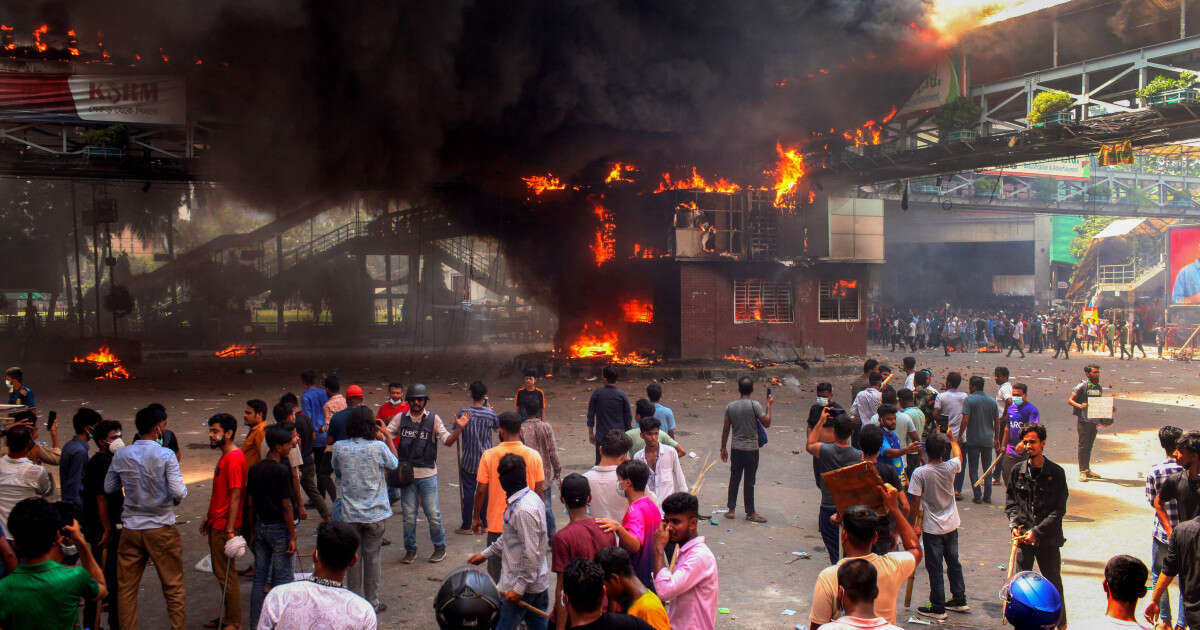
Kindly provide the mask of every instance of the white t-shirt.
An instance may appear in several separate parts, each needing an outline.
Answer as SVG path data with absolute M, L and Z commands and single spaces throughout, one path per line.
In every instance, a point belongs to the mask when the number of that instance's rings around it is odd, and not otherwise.
M 1146 627 L 1135 621 L 1129 621 L 1119 620 L 1106 615 L 1099 623 L 1099 625 L 1095 626 L 1096 630 L 1125 630 L 1134 629 L 1145 630 Z
M 954 495 L 954 477 L 961 469 L 961 461 L 956 457 L 937 464 L 927 464 L 916 469 L 912 474 L 908 490 L 909 495 L 921 498 L 924 508 L 922 531 L 937 535 L 943 535 L 956 530 L 961 523 Z
M 1013 387 L 1011 381 L 1006 381 L 998 390 L 996 397 L 997 404 L 1000 415 L 1003 417 L 1007 410 L 1005 406 L 1005 401 L 1012 398 Z
M 895 622 L 897 613 L 897 600 L 900 588 L 913 573 L 916 567 L 914 554 L 907 551 L 899 551 L 880 556 L 873 553 L 862 556 L 841 559 L 838 564 L 826 567 L 819 574 L 814 586 L 810 619 L 810 623 L 825 624 L 838 614 L 837 602 L 837 570 L 842 563 L 858 558 L 864 559 L 871 563 L 877 571 L 877 584 L 879 592 L 875 601 L 875 613 L 886 622 Z M 873 628 L 877 626 L 850 626 Z M 842 620 L 854 618 L 842 617 Z
M 334 630 L 377 630 L 377 621 L 374 609 L 366 600 L 347 589 L 321 585 L 305 580 L 273 587 L 264 600 L 257 630 L 307 630 L 311 628 Z
M 941 414 L 949 417 L 949 426 L 956 435 L 959 433 L 962 416 L 962 410 L 964 402 L 967 397 L 966 393 L 955 390 L 946 390 L 937 395 L 935 399 L 935 411 Z
M 26 498 L 40 497 L 47 498 L 53 493 L 55 486 L 52 478 L 45 468 L 34 463 L 27 457 L 15 459 L 5 455 L 0 458 L 0 522 L 4 527 L 6 532 L 12 532 L 7 523 L 10 513 L 17 503 Z
M 905 379 L 904 387 L 910 390 L 915 390 L 915 372 L 908 374 Z
M 608 518 L 618 521 L 622 520 L 629 506 L 628 502 L 624 495 L 618 491 L 618 480 L 616 472 L 616 466 L 594 466 L 582 475 L 589 481 L 591 500 L 589 507 L 589 511 L 592 516 L 598 518 Z
M 818 630 L 904 630 L 898 626 L 888 623 L 886 619 L 879 617 L 871 619 L 866 619 L 844 616 L 834 621 L 821 625 Z

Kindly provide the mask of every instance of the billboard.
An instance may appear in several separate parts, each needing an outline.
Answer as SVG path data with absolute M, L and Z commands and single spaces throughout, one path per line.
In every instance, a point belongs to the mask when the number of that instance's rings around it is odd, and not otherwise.
M 1200 304 L 1200 225 L 1194 226 L 1178 226 L 1169 228 L 1167 240 L 1168 274 L 1168 289 L 1169 303 L 1173 305 L 1193 305 Z
M 52 121 L 78 121 L 180 125 L 186 123 L 186 91 L 183 79 L 167 76 L 108 75 L 52 73 L 0 73 L 0 118 L 11 120 Z
M 897 115 L 902 117 L 908 114 L 927 111 L 937 108 L 955 98 L 966 95 L 965 86 L 965 56 L 960 56 L 951 52 L 926 76 L 907 102 L 901 107 Z
M 1088 181 L 1091 177 L 1091 163 L 1092 159 L 1089 155 L 1025 163 L 997 169 L 981 169 L 979 173 L 1010 176 L 1033 177 L 1050 177 L 1063 180 Z

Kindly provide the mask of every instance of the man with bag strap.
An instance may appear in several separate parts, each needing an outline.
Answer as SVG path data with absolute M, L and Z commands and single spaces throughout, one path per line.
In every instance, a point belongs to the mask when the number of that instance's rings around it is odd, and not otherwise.
M 1100 367 L 1094 364 L 1088 364 L 1084 369 L 1086 379 L 1074 387 L 1067 401 L 1077 419 L 1078 443 L 1077 452 L 1080 482 L 1086 482 L 1092 479 L 1100 479 L 1099 475 L 1090 471 L 1090 462 L 1099 424 L 1111 425 L 1113 420 L 1091 418 L 1088 409 L 1089 399 L 1101 397 L 1103 390 L 1100 381 Z
M 388 432 L 397 438 L 398 479 L 390 479 L 388 483 L 400 486 L 404 533 L 405 556 L 402 561 L 407 564 L 414 563 L 417 553 L 416 526 L 418 502 L 422 507 L 427 521 L 434 550 L 428 562 L 441 562 L 445 556 L 446 539 L 438 503 L 438 483 L 436 463 L 438 440 L 448 446 L 454 444 L 461 434 L 462 426 L 457 426 L 452 434 L 445 428 L 439 416 L 425 409 L 429 399 L 426 386 L 417 382 L 408 388 L 405 398 L 411 409 L 393 418 L 387 426 Z

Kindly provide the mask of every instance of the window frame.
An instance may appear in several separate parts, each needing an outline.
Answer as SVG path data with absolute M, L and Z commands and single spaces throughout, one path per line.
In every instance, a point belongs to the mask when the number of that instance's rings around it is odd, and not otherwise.
M 732 288 L 732 316 L 734 325 L 753 324 L 794 324 L 796 320 L 795 309 L 795 288 L 792 282 L 772 281 L 760 278 L 733 279 Z M 739 285 L 743 286 L 744 299 L 747 303 L 753 296 L 753 292 L 756 288 L 760 306 L 763 311 L 774 311 L 773 317 L 778 317 L 778 313 L 781 308 L 786 308 L 786 319 L 772 319 L 768 317 L 757 319 L 750 317 L 739 319 L 738 315 L 739 293 Z M 785 304 L 780 304 L 778 298 L 781 294 L 787 297 Z M 748 306 L 742 309 L 749 313 Z M 773 306 L 768 306 L 769 301 Z
M 819 323 L 853 323 L 862 321 L 862 297 L 857 285 L 858 279 L 847 278 L 843 279 L 820 279 L 818 285 L 817 315 Z M 832 298 L 833 291 L 832 286 L 837 282 L 853 281 L 857 284 L 853 289 L 854 297 L 855 318 L 843 317 L 843 305 L 851 298 Z M 837 313 L 835 318 L 825 318 L 824 313 L 824 301 L 831 299 L 835 300 L 837 304 L 836 309 Z

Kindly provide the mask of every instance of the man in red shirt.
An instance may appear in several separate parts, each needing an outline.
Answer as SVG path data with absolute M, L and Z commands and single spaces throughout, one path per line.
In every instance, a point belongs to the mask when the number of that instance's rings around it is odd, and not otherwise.
M 591 499 L 590 485 L 586 477 L 574 472 L 563 479 L 560 488 L 560 499 L 567 509 L 570 522 L 552 536 L 552 562 L 551 571 L 556 574 L 556 592 L 553 600 L 555 609 L 555 629 L 563 630 L 567 627 L 566 610 L 562 604 L 563 572 L 567 564 L 576 557 L 591 561 L 602 548 L 618 544 L 614 534 L 604 532 L 588 512 L 588 505 Z
M 404 389 L 402 384 L 394 382 L 388 385 L 388 399 L 380 406 L 376 415 L 376 419 L 384 421 L 385 424 L 389 423 L 396 415 L 410 411 L 410 405 L 404 400 Z
M 243 498 L 247 471 L 245 456 L 234 442 L 238 424 L 231 414 L 220 413 L 213 416 L 208 420 L 210 448 L 221 449 L 222 455 L 215 470 L 211 497 L 207 515 L 200 527 L 200 534 L 208 536 L 214 576 L 225 594 L 223 616 L 205 627 L 238 628 L 241 621 L 240 593 L 237 576 L 224 552 L 226 542 L 235 536 L 235 531 L 241 524 Z

